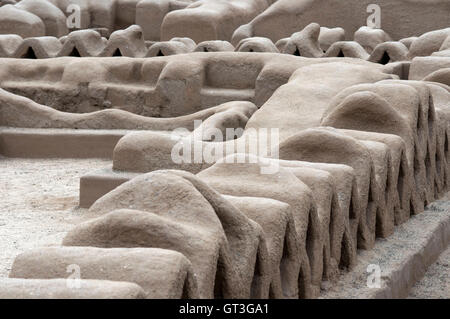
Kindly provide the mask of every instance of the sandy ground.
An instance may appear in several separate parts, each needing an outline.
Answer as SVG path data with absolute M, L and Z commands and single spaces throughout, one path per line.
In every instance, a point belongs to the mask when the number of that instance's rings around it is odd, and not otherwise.
M 0 277 L 8 276 L 14 258 L 23 251 L 48 245 L 59 245 L 66 232 L 76 224 L 88 218 L 86 210 L 78 208 L 79 179 L 82 175 L 110 164 L 110 160 L 96 159 L 83 159 L 79 160 L 67 159 L 15 159 L 0 157 Z
M 437 261 L 433 265 L 429 267 L 426 274 L 422 280 L 417 283 L 412 289 L 410 293 L 409 298 L 432 299 L 450 299 L 450 247 L 448 247 L 446 251 L 442 253 Z

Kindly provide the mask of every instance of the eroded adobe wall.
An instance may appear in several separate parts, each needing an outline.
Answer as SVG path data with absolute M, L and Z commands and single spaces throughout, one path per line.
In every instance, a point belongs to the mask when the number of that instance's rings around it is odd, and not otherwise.
M 367 13 L 368 6 L 374 3 L 369 0 L 340 1 L 336 0 L 279 0 L 246 25 L 242 25 L 234 34 L 233 43 L 243 38 L 253 36 L 264 36 L 276 41 L 302 29 L 311 22 L 315 22 L 326 27 L 343 27 L 347 34 L 347 40 L 360 27 L 366 25 L 367 19 L 372 11 Z M 381 9 L 381 28 L 391 35 L 394 40 L 398 40 L 430 31 L 447 27 L 449 23 L 450 3 L 444 0 L 422 1 L 418 0 L 383 0 L 376 3 Z
M 326 60 L 304 59 L 286 55 L 245 54 L 235 55 L 231 53 L 198 53 L 184 56 L 182 63 L 179 56 L 167 57 L 160 57 L 156 59 L 127 59 L 64 58 L 48 60 L 0 60 L 0 70 L 5 76 L 0 84 L 2 88 L 12 93 L 24 96 L 40 104 L 49 106 L 61 111 L 75 113 L 83 113 L 113 108 L 125 110 L 143 116 L 164 118 L 187 115 L 220 104 L 235 100 L 246 100 L 261 106 L 279 86 L 285 83 L 296 69 L 303 65 L 326 62 Z M 375 65 L 374 69 L 383 69 L 385 66 Z M 364 61 L 352 61 L 356 64 L 364 64 Z M 25 70 L 23 62 L 27 65 Z

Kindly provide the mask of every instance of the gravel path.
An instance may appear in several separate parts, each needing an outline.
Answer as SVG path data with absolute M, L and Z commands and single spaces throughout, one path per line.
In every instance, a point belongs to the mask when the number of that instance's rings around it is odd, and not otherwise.
M 410 293 L 409 298 L 416 299 L 418 298 L 423 299 L 450 299 L 450 246 L 440 256 L 436 262 L 429 267 L 423 279 L 417 283 L 412 289 Z
M 17 255 L 26 250 L 49 245 L 59 245 L 66 232 L 76 224 L 88 218 L 86 210 L 78 208 L 79 177 L 91 171 L 110 165 L 110 160 L 96 159 L 16 159 L 0 157 L 0 277 L 7 277 L 13 261 Z

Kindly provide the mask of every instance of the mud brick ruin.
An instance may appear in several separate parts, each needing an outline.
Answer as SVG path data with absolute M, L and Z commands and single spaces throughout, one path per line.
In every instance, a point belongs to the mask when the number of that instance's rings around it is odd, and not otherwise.
M 0 236 L 5 254 L 1 259 L 0 298 L 378 298 L 406 298 L 441 254 L 449 259 L 450 220 L 450 0 L 20 0 L 0 1 L 0 167 L 1 175 Z M 63 208 L 47 235 L 21 242 L 14 250 L 8 250 L 17 234 L 14 224 L 22 222 L 13 205 L 25 201 L 14 187 L 19 181 L 14 162 L 27 160 L 37 184 L 50 187 L 49 195 L 33 202 L 34 219 L 44 218 L 57 180 L 42 177 L 50 162 L 63 172 L 74 162 L 80 165 L 73 178 L 76 191 L 69 194 L 74 200 Z M 367 265 L 379 265 L 383 276 L 379 288 L 366 288 Z M 66 283 L 73 265 L 79 273 L 77 290 Z M 448 261 L 445 286 L 450 287 Z M 450 291 L 434 288 L 450 299 Z M 34 191 L 21 185 L 23 195 Z M 101 160 L 92 170 L 89 164 Z

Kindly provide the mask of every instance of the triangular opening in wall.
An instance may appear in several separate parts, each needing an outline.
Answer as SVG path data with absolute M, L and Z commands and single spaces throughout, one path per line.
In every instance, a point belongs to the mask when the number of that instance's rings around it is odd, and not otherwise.
M 345 57 L 345 56 L 342 50 L 340 50 L 337 56 L 337 57 L 341 57 L 341 58 Z
M 114 57 L 121 57 L 123 56 L 120 49 L 118 48 L 114 51 L 113 56 Z
M 403 192 L 405 176 L 405 168 L 404 170 L 403 165 L 401 162 L 399 169 L 398 177 L 397 182 L 397 192 L 400 203 L 403 203 L 403 196 L 404 196 Z
M 223 285 L 225 278 L 223 267 L 225 266 L 221 265 L 221 264 L 220 260 L 216 268 L 216 272 L 214 286 L 214 299 L 224 299 L 223 290 L 224 289 Z M 219 259 L 222 259 L 222 256 L 219 256 Z
M 76 47 L 74 47 L 68 56 L 75 57 L 81 57 L 81 55 Z
M 346 270 L 350 267 L 351 263 L 351 255 L 352 247 L 349 247 L 349 245 L 348 238 L 346 238 L 347 234 L 344 234 L 344 235 L 341 242 L 341 254 L 339 264 L 339 269 L 343 270 L 345 269 Z
M 289 248 L 288 238 L 287 234 L 285 234 L 283 244 L 282 258 L 281 259 L 279 269 L 280 269 L 281 281 L 282 289 L 283 291 L 287 291 L 288 287 L 285 286 L 289 285 L 290 279 L 288 274 L 290 273 L 291 262 L 290 262 L 294 257 L 290 252 L 290 246 Z M 272 295 L 272 299 L 276 297 Z M 269 293 L 270 293 L 272 289 L 270 289 Z
M 189 299 L 192 297 L 189 294 L 189 289 L 188 280 L 186 277 L 185 279 L 182 290 L 182 294 L 181 299 Z
M 156 56 L 164 56 L 164 55 L 161 50 L 159 50 Z
M 415 207 L 411 199 L 410 202 L 410 216 L 418 214 L 417 213 L 415 209 Z
M 254 268 L 254 272 L 252 280 L 251 287 L 250 298 L 256 298 L 258 290 L 260 284 L 259 280 L 260 281 L 262 275 L 261 271 L 260 260 L 259 252 L 257 252 L 255 264 Z
M 37 57 L 34 51 L 30 46 L 27 51 L 22 57 L 22 58 L 27 59 L 37 59 Z
M 297 46 L 296 49 L 294 53 L 292 54 L 295 56 L 301 56 L 301 54 Z
M 383 54 L 382 58 L 377 62 L 384 65 L 385 65 L 389 63 L 391 58 L 390 58 L 389 54 L 385 51 Z
M 299 298 L 302 299 L 306 298 L 307 296 L 307 288 L 310 284 L 307 279 L 310 275 L 305 271 L 304 267 L 300 267 L 300 269 L 298 279 L 298 285 L 299 289 L 298 290 Z
M 448 159 L 450 151 L 449 147 L 449 143 L 447 134 L 445 135 L 444 150 L 445 155 Z
M 254 50 L 253 49 L 249 49 L 249 52 L 254 52 Z

